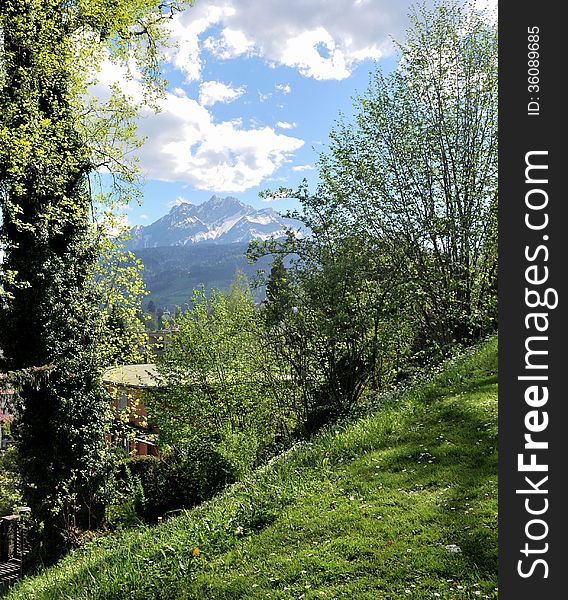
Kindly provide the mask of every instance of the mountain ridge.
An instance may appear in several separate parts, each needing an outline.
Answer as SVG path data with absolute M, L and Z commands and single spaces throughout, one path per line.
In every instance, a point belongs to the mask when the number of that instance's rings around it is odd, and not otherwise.
M 147 226 L 141 225 L 132 227 L 129 233 L 130 239 L 125 242 L 125 249 L 130 250 L 138 250 L 168 246 L 191 246 L 199 244 L 219 244 L 248 243 L 253 240 L 264 240 L 285 237 L 287 229 L 295 229 L 301 236 L 304 231 L 303 223 L 295 219 L 284 217 L 270 207 L 256 209 L 231 196 L 221 197 L 214 194 L 208 201 L 198 205 L 187 202 L 182 202 L 172 207 L 168 213 Z

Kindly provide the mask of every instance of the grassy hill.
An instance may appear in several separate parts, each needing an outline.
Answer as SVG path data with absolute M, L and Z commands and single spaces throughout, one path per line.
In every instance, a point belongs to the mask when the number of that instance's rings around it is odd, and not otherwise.
M 369 412 L 355 421 L 329 429 L 309 443 L 300 444 L 219 497 L 186 514 L 155 527 L 132 530 L 115 537 L 100 538 L 34 578 L 26 579 L 7 597 L 11 599 L 233 599 L 295 599 L 348 598 L 376 600 L 497 598 L 497 343 L 496 338 L 444 366 L 424 382 L 375 400 Z

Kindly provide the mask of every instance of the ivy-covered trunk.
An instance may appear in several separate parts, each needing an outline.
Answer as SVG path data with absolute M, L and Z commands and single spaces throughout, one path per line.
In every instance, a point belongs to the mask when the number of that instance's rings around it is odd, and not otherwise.
M 89 220 L 90 200 L 87 176 L 90 168 L 89 153 L 77 130 L 73 107 L 70 45 L 59 0 L 26 1 L 10 0 L 0 5 L 0 23 L 3 35 L 0 92 L 0 204 L 3 219 L 1 233 L 5 254 L 1 274 L 0 346 L 4 354 L 4 367 L 15 375 L 20 401 L 15 431 L 22 468 L 25 501 L 30 505 L 39 530 L 43 557 L 58 555 L 76 531 L 93 526 L 100 515 L 99 493 L 105 450 L 105 426 L 107 406 L 100 383 L 95 321 L 98 305 L 91 287 L 92 269 L 98 255 L 90 240 Z

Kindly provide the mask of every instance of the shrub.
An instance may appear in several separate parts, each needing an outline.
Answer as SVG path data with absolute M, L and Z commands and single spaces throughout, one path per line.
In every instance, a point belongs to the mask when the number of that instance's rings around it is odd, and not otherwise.
M 13 446 L 4 451 L 0 451 L 0 516 L 2 516 L 13 513 L 16 508 L 22 504 L 21 487 L 21 481 L 18 472 L 16 460 L 16 450 Z

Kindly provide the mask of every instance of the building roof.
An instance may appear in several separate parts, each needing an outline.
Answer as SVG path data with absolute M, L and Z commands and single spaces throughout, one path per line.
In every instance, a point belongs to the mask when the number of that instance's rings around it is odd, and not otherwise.
M 158 387 L 161 383 L 161 378 L 156 368 L 155 364 L 134 364 L 132 365 L 123 365 L 107 369 L 103 375 L 103 383 L 118 385 L 137 388 L 147 388 Z

